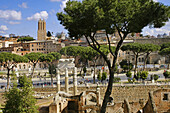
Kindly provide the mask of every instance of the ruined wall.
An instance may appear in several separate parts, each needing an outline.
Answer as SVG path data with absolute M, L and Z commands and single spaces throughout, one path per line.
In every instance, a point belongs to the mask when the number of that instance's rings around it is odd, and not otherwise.
M 148 99 L 148 94 L 150 91 L 154 91 L 160 89 L 166 89 L 170 88 L 170 85 L 160 85 L 162 86 L 154 85 L 141 85 L 139 86 L 113 86 L 111 97 L 113 97 L 114 100 L 112 101 L 117 102 L 122 102 L 127 98 L 129 102 L 135 102 L 140 100 L 140 99 L 144 100 L 145 103 Z M 53 93 L 57 91 L 57 89 L 55 86 L 54 88 L 50 87 L 45 87 L 47 88 L 35 88 L 34 91 L 39 92 L 53 92 Z M 96 90 L 96 86 L 90 87 L 80 87 L 76 88 L 78 89 L 78 94 L 79 94 L 84 91 L 91 90 Z M 105 86 L 100 86 L 100 96 L 102 100 L 104 97 L 105 92 L 107 87 Z M 70 93 L 72 93 L 72 89 L 74 88 L 70 87 L 69 89 Z M 64 91 L 64 87 L 61 87 L 61 91 Z
M 124 107 L 123 105 L 124 111 L 124 113 L 131 113 L 131 110 L 128 99 L 125 99 L 124 102 Z
M 149 98 L 146 104 L 143 109 L 143 113 L 157 113 L 157 112 L 155 104 L 153 97 L 153 92 L 150 92 L 149 94 Z
M 170 89 L 162 89 L 155 91 L 153 94 L 153 98 L 157 109 L 158 113 L 161 112 L 170 112 Z M 164 98 L 164 94 L 167 94 L 168 96 L 167 100 L 162 99 Z

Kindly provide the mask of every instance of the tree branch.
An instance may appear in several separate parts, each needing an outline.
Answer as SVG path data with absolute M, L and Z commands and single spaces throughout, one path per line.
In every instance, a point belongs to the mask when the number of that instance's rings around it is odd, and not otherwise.
M 91 45 L 87 36 L 85 36 L 86 39 L 90 47 L 91 47 L 98 52 L 99 52 L 109 66 L 110 64 L 110 62 L 107 57 L 104 53 L 100 51 L 100 49 L 95 46 L 95 47 Z M 93 39 L 94 39 L 94 38 L 93 37 Z
M 115 55 L 112 51 L 111 48 L 110 40 L 107 32 L 106 33 L 106 34 L 109 46 L 110 53 L 115 57 Z
M 121 40 L 125 40 L 123 38 L 117 25 L 115 25 L 119 35 L 121 39 Z

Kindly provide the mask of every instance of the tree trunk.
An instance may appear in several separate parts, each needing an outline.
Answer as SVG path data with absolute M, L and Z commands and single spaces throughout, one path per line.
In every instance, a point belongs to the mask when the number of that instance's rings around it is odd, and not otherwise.
M 10 70 L 11 69 L 7 68 L 7 91 L 9 88 L 9 81 L 10 77 L 9 79 L 10 74 Z
M 53 88 L 53 74 L 49 74 L 51 75 L 51 85 Z
M 34 70 L 36 65 L 36 63 L 33 64 L 33 69 L 31 74 L 31 78 L 33 78 L 34 74 Z
M 169 70 L 170 60 L 170 56 L 168 56 L 169 58 L 167 69 L 168 70 Z
M 117 59 L 117 56 L 120 48 L 123 42 L 123 41 L 127 35 L 125 34 L 123 38 L 118 42 L 115 52 L 112 66 L 111 68 L 110 62 L 106 64 L 108 64 L 108 65 L 110 77 L 109 75 L 109 81 L 107 89 L 105 93 L 104 99 L 102 105 L 100 112 L 101 113 L 105 113 L 106 111 L 107 103 L 112 92 L 113 81 L 114 77 L 114 70 Z
M 109 100 L 109 98 L 112 92 L 112 88 L 114 76 L 114 69 L 113 68 L 109 68 L 110 77 L 109 78 L 109 83 L 107 89 L 105 93 L 104 99 L 102 104 L 101 111 L 100 113 L 105 113 L 107 105 L 107 103 Z
M 95 79 L 96 67 L 96 62 L 94 62 L 94 70 L 93 81 L 94 85 L 95 83 Z
M 137 63 L 138 57 L 138 53 L 135 57 L 135 66 L 134 73 L 134 77 L 136 75 Z
M 145 67 L 147 60 L 147 59 L 149 55 L 149 54 L 148 52 L 144 60 L 143 71 L 145 71 Z

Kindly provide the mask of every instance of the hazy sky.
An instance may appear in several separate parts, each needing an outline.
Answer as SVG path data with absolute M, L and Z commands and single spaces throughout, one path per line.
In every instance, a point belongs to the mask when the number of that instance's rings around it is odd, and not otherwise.
M 55 33 L 64 31 L 66 34 L 67 32 L 62 25 L 60 25 L 58 19 L 57 21 L 56 13 L 62 11 L 65 6 L 65 3 L 69 0 L 0 0 L 0 35 L 7 36 L 11 33 L 18 35 L 29 35 L 35 38 L 36 40 L 37 35 L 38 23 L 38 19 L 40 18 L 44 18 L 46 21 L 46 26 L 47 31 L 50 31 L 54 33 L 55 35 Z M 166 26 L 165 26 L 160 29 L 150 29 L 146 28 L 143 30 L 143 34 L 146 35 L 155 35 L 155 37 L 158 33 L 161 34 L 165 33 L 169 34 L 170 30 L 170 22 L 168 22 Z M 169 5 L 170 7 L 170 0 L 154 0 L 157 1 L 164 3 L 162 4 Z

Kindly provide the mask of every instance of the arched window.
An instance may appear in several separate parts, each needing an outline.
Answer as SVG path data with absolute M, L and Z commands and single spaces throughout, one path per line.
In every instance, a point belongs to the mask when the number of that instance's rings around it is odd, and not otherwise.
M 19 65 L 19 69 L 21 69 L 21 65 Z
M 139 58 L 139 62 L 141 62 L 141 58 Z
M 144 58 L 142 58 L 142 62 L 144 62 Z
M 23 67 L 25 70 L 26 67 L 24 63 Z

